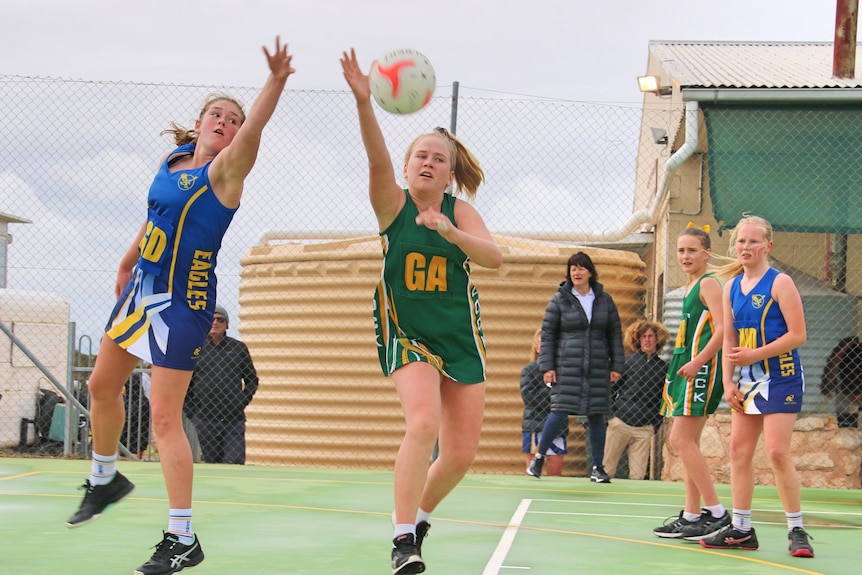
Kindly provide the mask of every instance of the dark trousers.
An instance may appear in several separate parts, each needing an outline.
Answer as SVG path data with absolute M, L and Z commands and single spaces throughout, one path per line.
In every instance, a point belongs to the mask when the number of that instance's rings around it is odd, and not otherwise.
M 204 462 L 213 463 L 244 464 L 246 447 L 245 442 L 245 421 L 241 420 L 235 421 L 223 421 L 192 418 L 196 429 L 201 450 L 201 457 Z
M 605 445 L 607 427 L 604 414 L 588 415 L 588 431 L 591 450 L 591 455 L 593 466 L 602 467 Z M 541 434 L 538 453 L 546 453 L 555 438 L 559 436 L 567 425 L 569 414 L 562 412 L 551 412 L 546 420 Z

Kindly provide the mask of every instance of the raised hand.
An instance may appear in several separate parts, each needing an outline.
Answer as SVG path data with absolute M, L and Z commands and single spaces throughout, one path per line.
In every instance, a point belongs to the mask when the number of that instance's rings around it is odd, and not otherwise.
M 287 52 L 287 44 L 282 45 L 280 41 L 280 36 L 276 36 L 275 51 L 271 54 L 265 45 L 263 49 L 266 56 L 270 70 L 273 76 L 280 80 L 285 79 L 291 74 L 295 72 L 295 69 L 291 67 L 292 56 Z
M 368 75 L 364 74 L 359 66 L 354 49 L 352 47 L 349 54 L 345 51 L 340 61 L 342 65 L 344 76 L 353 93 L 357 100 L 366 100 L 370 99 L 370 87 Z

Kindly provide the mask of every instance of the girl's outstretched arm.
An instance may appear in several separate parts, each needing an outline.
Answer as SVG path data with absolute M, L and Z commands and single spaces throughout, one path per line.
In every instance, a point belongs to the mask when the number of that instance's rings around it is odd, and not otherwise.
M 254 165 L 259 149 L 262 131 L 274 112 L 289 75 L 296 71 L 291 66 L 292 56 L 287 53 L 287 44 L 281 45 L 280 37 L 276 37 L 275 49 L 272 54 L 264 45 L 263 51 L 267 59 L 270 73 L 264 86 L 253 103 L 245 120 L 230 144 L 216 156 L 210 168 L 210 179 L 223 204 L 233 208 L 239 204 L 244 182 Z
M 369 163 L 369 197 L 381 231 L 387 228 L 395 218 L 406 201 L 405 195 L 396 181 L 391 159 L 383 135 L 376 118 L 371 102 L 369 78 L 360 68 L 356 57 L 355 50 L 351 48 L 350 53 L 344 52 L 340 60 L 345 78 L 355 97 L 359 119 L 361 135 Z

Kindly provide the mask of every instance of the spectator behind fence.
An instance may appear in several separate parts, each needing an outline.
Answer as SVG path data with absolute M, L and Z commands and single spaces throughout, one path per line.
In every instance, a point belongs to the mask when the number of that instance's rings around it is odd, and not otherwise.
M 845 428 L 857 428 L 860 406 L 862 402 L 862 344 L 856 336 L 842 338 L 831 352 L 823 373 L 821 387 L 821 392 L 826 396 L 834 401 L 838 427 Z
M 667 363 L 659 357 L 659 352 L 669 338 L 668 330 L 658 322 L 642 320 L 629 326 L 625 331 L 624 342 L 634 353 L 626 357 L 624 370 L 619 380 L 611 385 L 612 416 L 608 422 L 604 461 L 605 472 L 611 477 L 615 476 L 620 458 L 628 448 L 629 479 L 645 480 L 655 430 L 661 421 L 662 392 L 667 371 Z
M 229 316 L 224 307 L 216 304 L 211 327 L 192 377 L 187 396 L 185 409 L 194 424 L 201 450 L 201 459 L 207 463 L 244 464 L 246 451 L 245 436 L 246 420 L 244 411 L 257 391 L 259 380 L 250 353 L 245 343 L 226 335 L 229 324 Z
M 578 252 L 569 258 L 566 265 L 566 278 L 559 286 L 546 308 L 542 326 L 542 339 L 539 360 L 544 382 L 551 386 L 551 411 L 542 430 L 539 448 L 528 469 L 528 474 L 540 478 L 545 454 L 553 441 L 567 425 L 568 415 L 587 415 L 592 464 L 591 482 L 610 483 L 610 478 L 604 470 L 603 463 L 606 434 L 606 417 L 610 407 L 610 385 L 620 377 L 624 364 L 624 353 L 620 318 L 614 301 L 598 281 L 598 274 L 589 254 Z
M 550 387 L 543 382 L 543 375 L 539 367 L 537 359 L 541 344 L 541 329 L 537 329 L 534 335 L 531 353 L 531 361 L 521 370 L 520 391 L 524 406 L 522 422 L 522 450 L 526 455 L 526 463 L 528 468 L 533 456 L 538 450 L 539 438 L 545 421 L 550 411 Z M 550 476 L 558 476 L 562 474 L 563 460 L 563 455 L 567 453 L 566 441 L 568 432 L 567 426 L 552 443 L 546 454 L 547 461 L 546 474 Z

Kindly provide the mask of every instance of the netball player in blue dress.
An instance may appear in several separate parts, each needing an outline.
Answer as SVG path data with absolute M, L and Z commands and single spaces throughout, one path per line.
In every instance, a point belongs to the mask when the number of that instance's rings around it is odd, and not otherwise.
M 109 506 L 129 494 L 135 486 L 116 470 L 117 450 L 124 422 L 123 386 L 141 360 L 153 363 L 150 401 L 154 434 L 158 437 L 160 461 L 170 504 L 169 524 L 151 559 L 134 572 L 139 575 L 168 575 L 200 563 L 205 558 L 192 526 L 193 459 L 181 420 L 183 402 L 200 349 L 211 326 L 216 300 L 216 260 L 223 236 L 241 200 L 245 179 L 255 163 L 263 128 L 273 114 L 289 75 L 294 72 L 287 49 L 277 37 L 273 54 L 263 47 L 271 73 L 246 117 L 239 103 L 224 94 L 209 98 L 191 132 L 173 123 L 171 131 L 178 147 L 164 157 L 149 192 L 147 219 L 120 264 L 115 289 L 118 301 L 110 317 L 89 382 L 91 423 L 93 442 L 91 475 L 84 485 L 85 494 L 79 509 L 67 522 L 67 527 L 77 527 L 97 518 Z
M 790 555 L 797 557 L 813 557 L 814 553 L 802 520 L 800 484 L 791 453 L 791 434 L 802 404 L 804 376 L 797 349 L 807 340 L 806 328 L 801 297 L 792 279 L 770 266 L 766 256 L 773 248 L 771 223 L 759 217 L 749 216 L 740 220 L 729 239 L 738 261 L 723 268 L 721 275 L 731 277 L 723 289 L 724 340 L 723 353 L 723 383 L 726 400 L 732 411 L 730 449 L 733 511 L 732 523 L 699 543 L 708 548 L 755 550 L 759 544 L 750 518 L 754 487 L 753 457 L 759 437 L 763 434 L 765 449 L 786 515 Z M 734 368 L 739 368 L 739 380 L 734 382 Z

